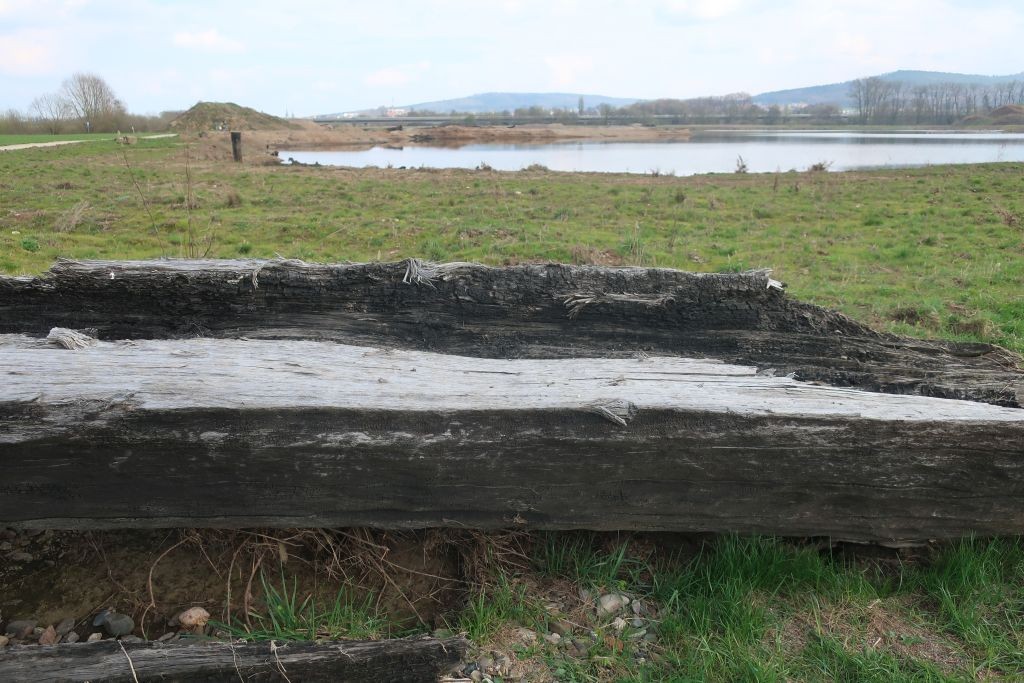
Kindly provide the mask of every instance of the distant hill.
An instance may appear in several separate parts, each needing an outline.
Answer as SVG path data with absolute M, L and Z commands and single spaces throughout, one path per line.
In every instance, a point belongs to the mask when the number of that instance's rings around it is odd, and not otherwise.
M 638 98 L 623 98 L 573 93 L 530 93 L 488 92 L 460 98 L 403 105 L 401 109 L 426 110 L 441 113 L 455 112 L 476 114 L 506 111 L 536 106 L 548 109 L 563 109 L 576 110 L 581 96 L 584 100 L 584 105 L 588 110 L 604 103 L 617 108 L 637 102 Z M 313 118 L 334 118 L 342 116 L 341 113 L 319 115 Z M 361 113 L 372 113 L 372 109 Z
M 268 130 L 298 128 L 299 126 L 287 120 L 229 102 L 200 102 L 171 121 L 169 125 L 172 130 L 193 131 L 216 130 L 220 127 L 225 130 Z
M 852 80 L 844 82 L 768 92 L 754 96 L 753 101 L 757 104 L 768 106 L 775 104 L 780 105 L 807 104 L 837 104 L 842 107 L 852 107 L 854 104 L 849 95 Z M 1016 80 L 1024 80 L 1024 72 L 1010 75 L 992 76 L 928 71 L 901 70 L 876 76 L 884 80 L 905 82 L 912 86 L 945 83 L 975 84 L 988 86 Z

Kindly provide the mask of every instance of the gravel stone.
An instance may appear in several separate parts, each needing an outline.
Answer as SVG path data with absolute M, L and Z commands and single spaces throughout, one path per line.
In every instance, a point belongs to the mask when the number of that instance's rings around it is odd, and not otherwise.
M 73 643 L 78 642 L 79 638 L 80 638 L 78 633 L 72 631 L 63 638 L 62 642 L 67 643 Z
M 516 635 L 518 640 L 525 645 L 531 645 L 536 643 L 537 639 L 537 633 L 530 629 L 524 627 L 516 630 Z
M 32 633 L 37 623 L 35 620 L 16 620 L 9 622 L 5 630 L 5 634 L 13 639 L 18 639 L 23 638 Z
M 617 614 L 629 603 L 629 598 L 620 594 L 611 593 L 601 596 L 598 601 L 597 612 L 598 616 L 602 618 L 609 617 Z
M 98 632 L 94 632 L 87 637 L 87 642 L 95 642 L 100 641 L 103 637 L 102 633 Z
M 134 630 L 135 624 L 131 617 L 113 612 L 108 612 L 102 625 L 110 636 L 122 636 L 130 634 Z
M 573 629 L 573 625 L 565 619 L 559 619 L 551 622 L 548 626 L 550 631 L 564 637 L 571 634 Z
M 67 635 L 69 633 L 74 629 L 75 623 L 75 619 L 71 618 L 66 618 L 61 621 L 56 627 L 56 633 L 61 636 Z

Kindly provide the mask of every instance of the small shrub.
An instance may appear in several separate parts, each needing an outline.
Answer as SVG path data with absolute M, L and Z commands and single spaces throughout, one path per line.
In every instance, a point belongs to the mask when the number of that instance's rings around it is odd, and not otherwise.
M 36 252 L 41 248 L 37 240 L 33 238 L 24 238 L 21 242 L 21 246 L 25 251 L 32 252 Z
M 888 315 L 891 320 L 930 329 L 937 329 L 940 325 L 940 320 L 936 311 L 912 306 L 904 306 L 892 309 Z
M 736 166 L 735 169 L 735 173 L 740 174 L 744 174 L 748 172 L 748 166 L 742 156 L 737 156 Z
M 73 231 L 81 222 L 84 217 L 85 213 L 90 207 L 89 203 L 85 201 L 81 201 L 74 205 L 70 210 L 58 217 L 54 225 L 54 230 L 59 233 L 65 233 Z
M 547 172 L 551 170 L 548 167 L 542 164 L 534 163 L 527 166 L 522 170 L 528 171 L 541 172 Z
M 488 172 L 494 171 L 494 168 L 487 163 L 482 161 L 476 168 L 477 171 L 481 171 Z
M 251 253 L 252 249 L 252 245 L 248 243 L 243 243 L 238 246 L 237 250 L 239 254 L 244 255 Z
M 677 189 L 674 195 L 674 199 L 677 204 L 685 204 L 687 197 L 686 193 L 681 189 Z
M 230 208 L 234 208 L 238 207 L 242 205 L 242 199 L 239 193 L 234 190 L 230 190 L 225 197 L 225 201 L 226 207 Z
M 808 167 L 807 171 L 813 173 L 818 172 L 825 172 L 832 166 L 833 162 L 824 160 L 815 163 Z

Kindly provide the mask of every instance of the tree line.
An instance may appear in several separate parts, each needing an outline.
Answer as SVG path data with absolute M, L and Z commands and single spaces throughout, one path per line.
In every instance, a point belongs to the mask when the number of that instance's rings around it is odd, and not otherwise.
M 857 119 L 863 123 L 926 123 L 949 124 L 969 117 L 984 116 L 1004 106 L 1024 104 L 1024 81 L 1010 81 L 987 86 L 978 84 L 969 84 L 950 82 L 918 85 L 872 77 L 852 81 L 850 96 L 854 103 Z
M 743 93 L 685 99 L 662 99 L 642 101 L 620 107 L 603 104 L 596 107 L 551 109 L 534 106 L 492 114 L 528 121 L 555 121 L 568 122 L 598 119 L 610 123 L 638 122 L 687 124 L 716 123 L 752 123 L 769 125 L 797 121 L 808 123 L 916 124 L 949 124 L 985 117 L 1004 106 L 1024 104 L 1024 81 L 1012 81 L 991 85 L 969 84 L 950 82 L 916 85 L 905 82 L 872 77 L 851 81 L 848 102 L 820 103 L 801 105 L 765 105 L 755 102 L 751 95 Z M 409 115 L 460 115 L 456 112 L 414 111 Z
M 67 78 L 56 92 L 40 95 L 33 100 L 26 114 L 12 109 L 0 115 L 0 133 L 14 134 L 21 133 L 46 133 L 140 131 L 163 130 L 176 112 L 165 112 L 158 116 L 145 116 L 129 113 L 124 104 L 116 95 L 110 85 L 97 74 L 78 72 Z

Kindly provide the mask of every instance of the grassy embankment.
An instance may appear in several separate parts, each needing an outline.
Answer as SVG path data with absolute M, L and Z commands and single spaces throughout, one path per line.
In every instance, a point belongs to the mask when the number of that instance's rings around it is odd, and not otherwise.
M 535 260 L 651 265 L 718 271 L 772 266 L 797 297 L 827 305 L 884 328 L 917 335 L 987 340 L 1024 352 L 1024 164 L 1011 164 L 865 172 L 703 176 L 690 178 L 581 174 L 265 167 L 196 160 L 209 154 L 193 147 L 189 162 L 179 141 L 158 139 L 122 149 L 106 143 L 0 154 L 0 271 L 15 274 L 40 273 L 58 256 L 81 258 L 146 258 L 162 256 L 263 257 L 282 256 L 325 261 L 418 257 L 502 263 Z M 528 662 L 537 680 L 958 680 L 1024 676 L 1024 549 L 1018 539 L 955 544 L 911 557 L 885 552 L 879 560 L 853 559 L 810 544 L 726 537 L 707 543 L 695 557 L 640 543 L 610 543 L 607 537 L 536 535 L 523 570 L 495 567 L 484 594 L 450 616 L 453 625 Z M 621 590 L 648 603 L 657 641 L 638 647 L 629 626 L 622 633 L 570 599 L 580 587 L 602 592 Z M 545 644 L 513 646 L 509 635 L 515 625 L 547 630 L 555 618 L 544 604 L 560 595 L 587 653 Z M 303 635 L 302 598 L 270 592 L 266 633 L 282 637 Z M 357 605 L 321 608 L 339 625 L 331 635 L 386 632 L 380 615 Z

